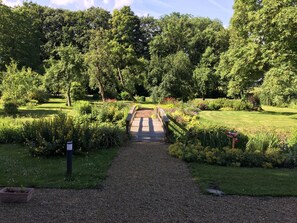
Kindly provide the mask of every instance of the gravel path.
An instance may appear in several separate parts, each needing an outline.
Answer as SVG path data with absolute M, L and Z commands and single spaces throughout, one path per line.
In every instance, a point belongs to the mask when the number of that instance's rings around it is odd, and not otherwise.
M 59 190 L 41 189 L 36 191 L 31 201 L 26 204 L 0 204 L 0 223 L 17 222 L 100 222 L 205 222 L 297 222 L 297 198 L 284 198 L 229 196 L 217 197 L 201 194 L 197 186 L 192 180 L 185 163 L 181 161 L 168 156 L 166 152 L 167 146 L 163 144 L 153 143 L 133 143 L 121 149 L 120 153 L 109 170 L 109 175 L 101 190 Z

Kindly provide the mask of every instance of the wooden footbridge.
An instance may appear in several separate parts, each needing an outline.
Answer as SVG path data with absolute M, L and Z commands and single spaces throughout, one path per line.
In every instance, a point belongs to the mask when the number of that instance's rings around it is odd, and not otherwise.
M 131 141 L 152 142 L 165 142 L 168 135 L 168 126 L 169 120 L 166 115 L 162 108 L 158 108 L 154 110 L 146 108 L 138 109 L 135 105 L 130 111 L 126 120 L 126 131 L 131 137 Z

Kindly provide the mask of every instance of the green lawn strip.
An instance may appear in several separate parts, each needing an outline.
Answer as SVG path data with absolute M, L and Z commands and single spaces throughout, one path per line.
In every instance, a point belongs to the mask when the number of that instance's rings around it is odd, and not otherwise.
M 266 110 L 262 112 L 236 111 L 203 111 L 199 113 L 201 123 L 205 125 L 214 125 L 230 127 L 248 134 L 252 134 L 256 132 L 263 131 L 273 131 L 281 135 L 282 134 L 289 135 L 293 129 L 297 128 L 297 120 L 296 118 L 297 110 L 290 109 L 287 111 L 281 108 L 277 109 L 278 108 L 269 109 L 272 107 L 265 107 Z M 295 111 L 296 113 L 292 112 Z
M 267 196 L 297 196 L 297 169 L 274 169 L 252 168 L 224 167 L 194 163 L 190 163 L 189 166 L 195 180 L 199 185 L 203 192 L 210 186 L 216 186 L 225 193 L 231 195 Z
M 49 158 L 31 157 L 28 152 L 26 147 L 22 145 L 16 145 L 6 144 L 4 145 L 0 145 L 0 186 L 27 186 L 41 188 L 63 188 L 72 189 L 95 188 L 101 184 L 106 177 L 107 171 L 112 161 L 118 152 L 118 149 L 100 150 L 91 152 L 86 156 L 73 156 L 73 181 L 65 181 L 66 167 L 66 158 L 62 157 L 58 158 Z

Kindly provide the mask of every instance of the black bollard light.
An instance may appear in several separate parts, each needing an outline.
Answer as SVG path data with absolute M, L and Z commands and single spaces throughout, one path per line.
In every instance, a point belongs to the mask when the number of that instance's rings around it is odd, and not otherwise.
M 67 177 L 71 178 L 72 174 L 72 159 L 73 149 L 73 145 L 72 141 L 68 142 L 67 143 Z

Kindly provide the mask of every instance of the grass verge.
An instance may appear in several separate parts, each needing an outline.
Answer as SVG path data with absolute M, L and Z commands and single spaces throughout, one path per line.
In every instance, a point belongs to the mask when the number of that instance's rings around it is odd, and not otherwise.
M 60 188 L 75 189 L 94 188 L 98 187 L 107 176 L 107 171 L 112 161 L 118 152 L 118 149 L 114 149 L 94 151 L 85 156 L 73 156 L 73 181 L 65 181 L 66 165 L 66 158 L 61 157 L 59 158 L 50 158 L 52 159 L 45 158 L 31 157 L 28 152 L 26 147 L 22 145 L 16 145 L 6 144 L 4 145 L 0 145 L 0 168 L 1 172 L 0 177 L 0 186 L 21 186 L 43 188 Z
M 190 163 L 189 165 L 195 180 L 199 185 L 203 192 L 210 186 L 214 186 L 221 190 L 228 195 L 238 195 L 261 196 L 297 196 L 297 190 L 296 186 L 297 182 L 297 173 L 296 169 L 274 169 L 252 168 L 224 167 L 194 163 Z

